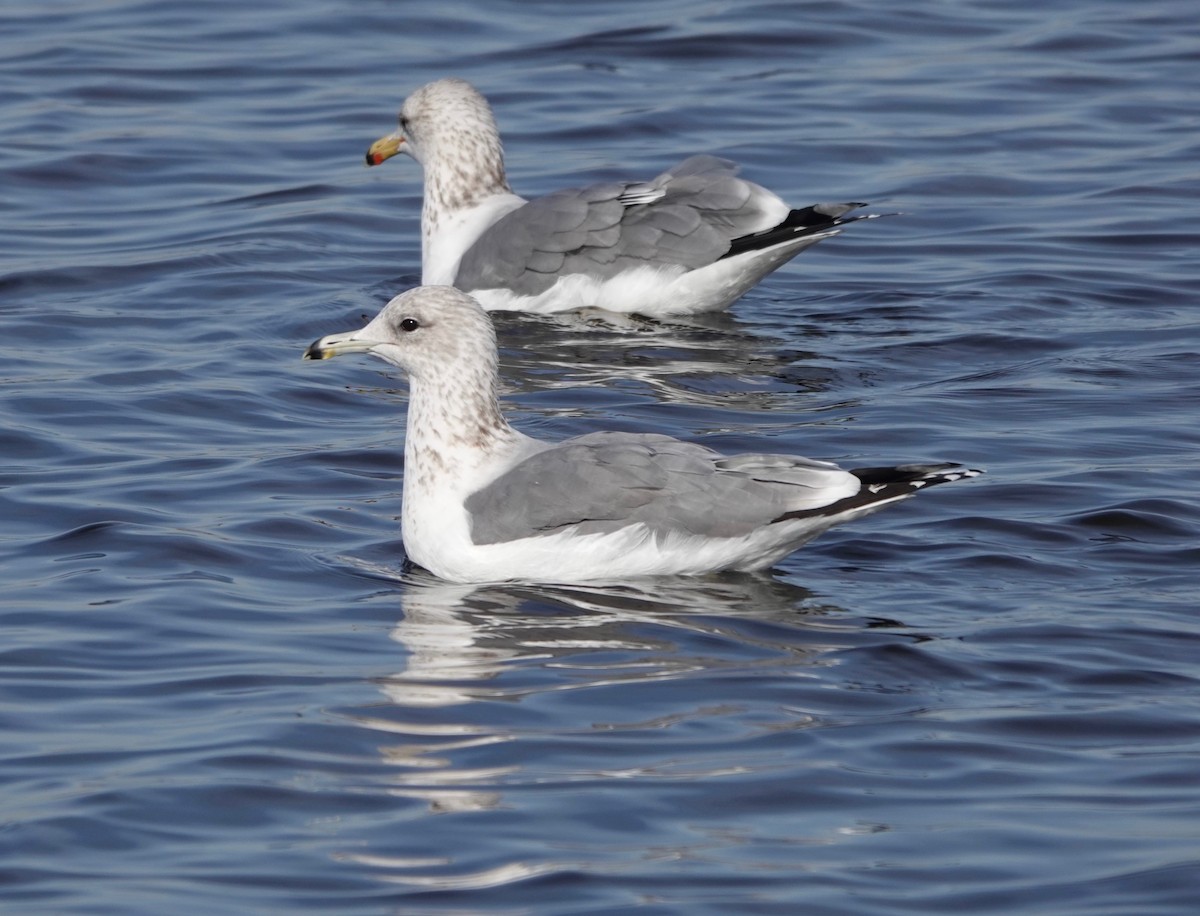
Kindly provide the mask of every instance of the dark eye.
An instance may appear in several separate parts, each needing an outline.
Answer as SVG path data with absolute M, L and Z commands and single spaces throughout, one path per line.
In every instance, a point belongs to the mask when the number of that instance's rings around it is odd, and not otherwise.
M 407 132 L 409 127 L 409 120 L 406 116 L 401 115 L 398 122 L 400 127 L 403 131 Z
M 405 318 L 400 323 L 400 328 L 406 332 L 411 332 L 416 330 L 420 327 L 420 323 L 415 318 Z

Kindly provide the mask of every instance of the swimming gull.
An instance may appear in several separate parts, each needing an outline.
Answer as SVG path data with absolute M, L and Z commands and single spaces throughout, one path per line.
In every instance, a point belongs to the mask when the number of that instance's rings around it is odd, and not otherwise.
M 408 558 L 438 576 L 456 582 L 490 582 L 513 579 L 560 583 L 661 574 L 699 574 L 720 570 L 764 569 L 831 526 L 862 516 L 927 487 L 980 474 L 952 463 L 844 470 L 827 462 L 770 454 L 726 455 L 663 435 L 601 431 L 555 443 L 527 437 L 509 425 L 499 407 L 496 337 L 489 317 L 471 297 L 450 287 L 420 287 L 395 296 L 363 329 L 321 337 L 305 351 L 305 359 L 324 359 L 352 352 L 371 353 L 407 371 L 410 381 L 403 482 L 402 535 Z
M 822 203 L 794 210 L 766 188 L 736 177 L 736 163 L 709 155 L 694 155 L 650 181 L 614 181 L 560 191 L 528 201 L 512 193 L 506 178 L 500 138 L 489 102 L 472 86 L 461 79 L 440 79 L 413 92 L 402 105 L 398 130 L 372 143 L 366 156 L 367 165 L 377 165 L 399 153 L 409 154 L 423 166 L 422 284 L 452 285 L 472 294 L 485 308 L 547 313 L 589 307 L 656 317 L 699 313 L 723 308 L 804 249 L 838 233 L 845 224 L 880 214 L 845 216 L 862 203 Z

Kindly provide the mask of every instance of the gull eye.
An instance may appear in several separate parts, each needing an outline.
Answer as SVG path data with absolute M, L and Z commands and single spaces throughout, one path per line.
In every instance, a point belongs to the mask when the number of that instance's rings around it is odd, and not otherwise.
M 416 330 L 420 327 L 420 323 L 415 318 L 405 318 L 400 323 L 400 329 L 406 332 L 411 332 Z
M 409 120 L 406 116 L 401 115 L 398 120 L 399 126 L 402 131 L 407 132 L 409 128 Z

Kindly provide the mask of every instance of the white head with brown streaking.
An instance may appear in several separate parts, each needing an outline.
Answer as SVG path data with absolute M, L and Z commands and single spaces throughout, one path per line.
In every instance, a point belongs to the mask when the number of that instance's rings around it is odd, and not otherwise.
M 414 91 L 402 104 L 398 130 L 372 143 L 366 155 L 367 165 L 378 165 L 397 154 L 407 154 L 421 164 L 424 171 L 424 200 L 422 214 L 423 258 L 423 284 L 451 283 L 462 252 L 447 253 L 439 242 L 450 232 L 471 228 L 480 218 L 471 218 L 477 208 L 484 207 L 484 215 L 491 217 L 497 202 L 509 201 L 510 208 L 524 202 L 512 194 L 506 179 L 500 135 L 489 103 L 474 87 L 462 79 L 447 78 L 430 83 Z M 475 235 L 485 227 L 480 225 Z

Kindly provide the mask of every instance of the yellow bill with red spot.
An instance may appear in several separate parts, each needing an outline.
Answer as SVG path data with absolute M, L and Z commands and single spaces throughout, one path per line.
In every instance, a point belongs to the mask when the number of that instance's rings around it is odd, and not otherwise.
M 376 140 L 370 145 L 366 154 L 366 165 L 375 166 L 398 154 L 405 139 L 400 130 Z

